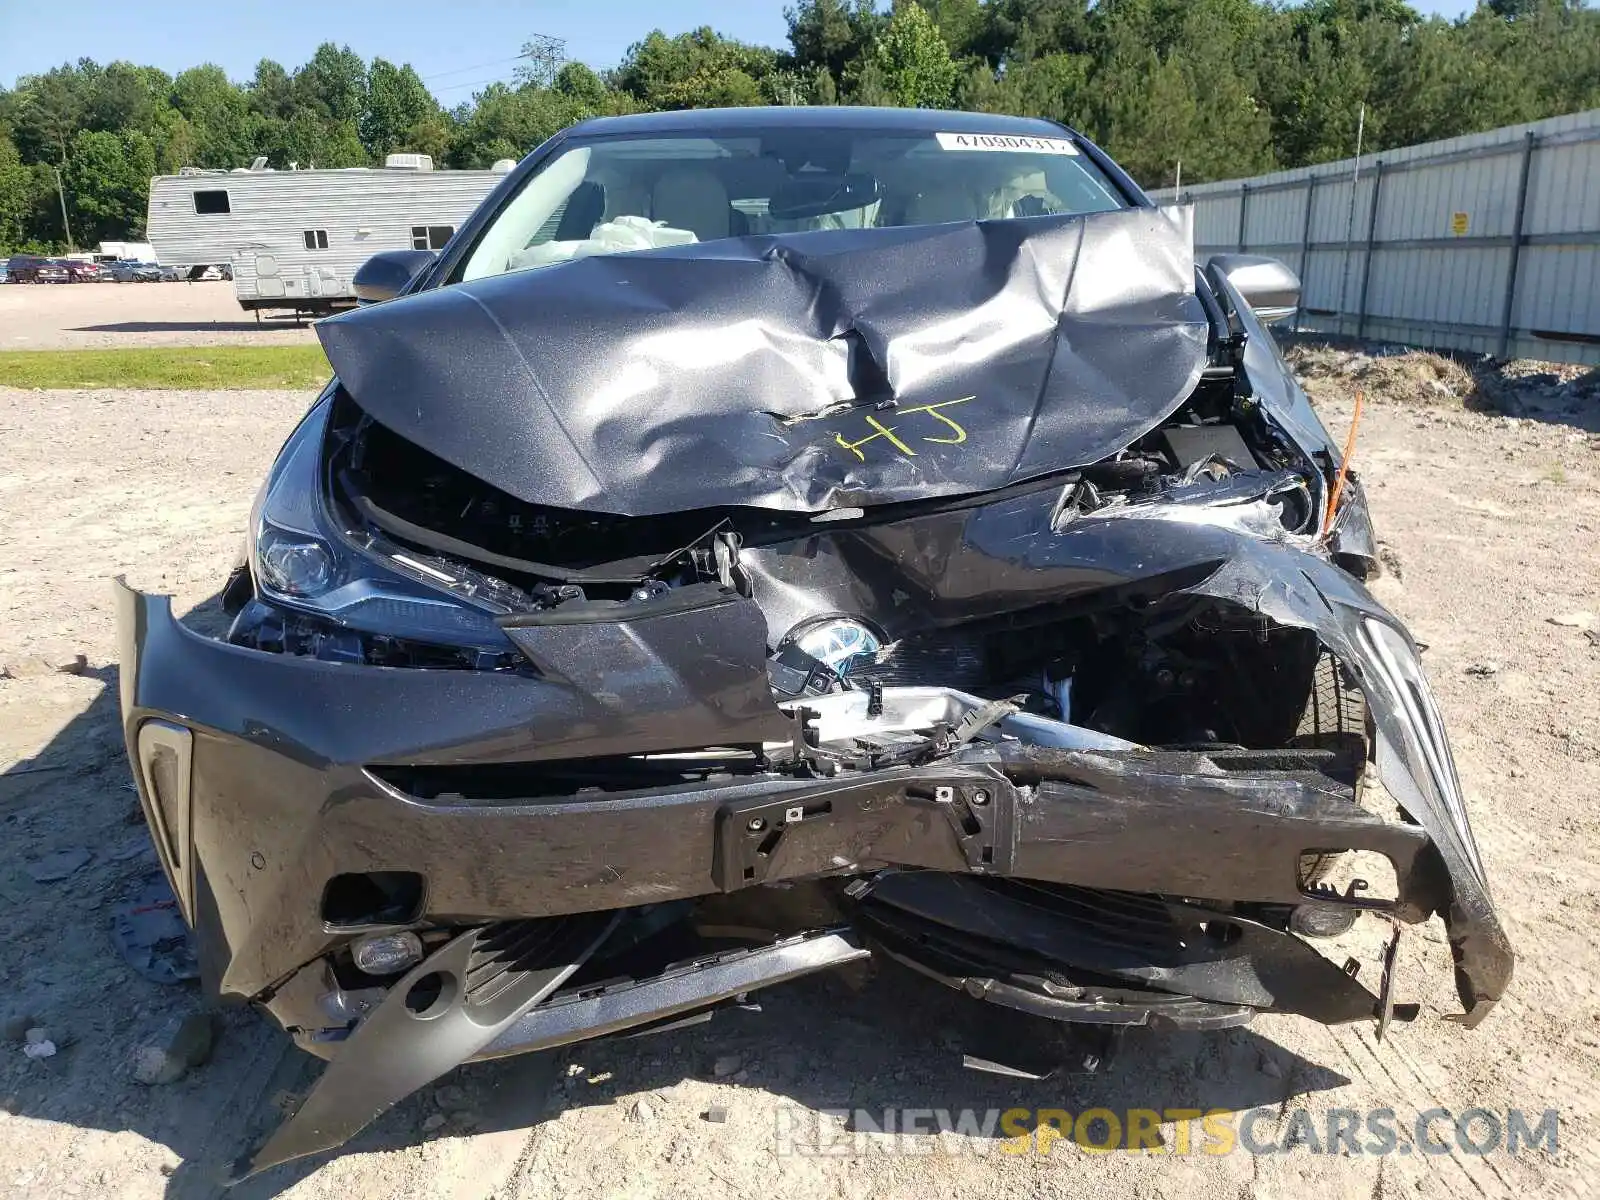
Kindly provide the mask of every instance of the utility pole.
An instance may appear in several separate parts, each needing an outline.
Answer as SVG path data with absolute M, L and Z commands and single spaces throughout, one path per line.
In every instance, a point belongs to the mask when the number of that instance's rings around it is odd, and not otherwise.
M 1343 254 L 1341 286 L 1339 296 L 1338 328 L 1341 335 L 1345 328 L 1345 315 L 1349 281 L 1351 244 L 1353 240 L 1356 200 L 1364 131 L 1364 101 L 1358 110 L 1358 125 L 1355 156 L 1350 185 L 1347 218 L 1347 230 Z M 1376 193 L 1372 201 L 1376 204 Z
M 58 195 L 66 238 L 69 253 L 74 252 L 75 248 L 70 227 L 60 167 L 55 167 L 54 171 L 58 188 Z
M 75 252 L 75 247 L 71 232 L 64 192 L 61 169 L 68 162 L 63 130 L 57 126 L 58 142 L 61 155 L 61 165 L 54 169 L 58 190 L 58 195 L 63 221 L 64 230 L 69 254 Z
M 518 67 L 515 74 L 519 82 L 547 88 L 552 85 L 566 59 L 566 39 L 535 33 L 523 45 L 519 56 L 527 61 L 527 65 Z

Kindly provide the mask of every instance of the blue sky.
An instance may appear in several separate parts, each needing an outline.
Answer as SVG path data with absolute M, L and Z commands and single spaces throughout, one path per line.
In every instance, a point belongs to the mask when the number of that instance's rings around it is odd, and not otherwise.
M 785 44 L 784 0 L 491 0 L 105 0 L 0 0 L 0 85 L 13 86 L 17 77 L 85 56 L 102 62 L 125 59 L 174 72 L 202 62 L 216 62 L 236 79 L 248 79 L 260 57 L 272 57 L 293 70 L 324 40 L 348 45 L 365 57 L 412 63 L 446 106 L 461 102 L 490 80 L 511 78 L 512 58 L 530 33 L 566 38 L 568 56 L 598 67 L 615 65 L 631 42 L 655 27 L 674 34 L 707 23 L 728 36 L 771 45 Z M 1455 16 L 1472 6 L 1469 0 L 1411 0 L 1418 9 Z

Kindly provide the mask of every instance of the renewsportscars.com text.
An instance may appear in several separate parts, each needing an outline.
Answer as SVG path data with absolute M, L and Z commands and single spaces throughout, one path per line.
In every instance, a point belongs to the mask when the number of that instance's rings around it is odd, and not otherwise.
M 1047 1154 L 1062 1141 L 1087 1152 L 1222 1156 L 1241 1152 L 1251 1154 L 1427 1155 L 1556 1154 L 1559 1147 L 1559 1112 L 1553 1109 L 1432 1108 L 1405 1114 L 1392 1108 L 1297 1110 L 1285 1114 L 1275 1107 L 1244 1109 L 1137 1108 L 1124 1110 L 1036 1108 L 987 1109 L 891 1108 L 878 1110 L 784 1106 L 775 1111 L 775 1129 L 778 1154 L 808 1156 L 979 1154 Z

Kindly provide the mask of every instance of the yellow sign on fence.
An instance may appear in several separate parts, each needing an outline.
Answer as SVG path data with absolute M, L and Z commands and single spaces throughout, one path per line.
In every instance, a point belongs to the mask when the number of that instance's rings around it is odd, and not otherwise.
M 1468 234 L 1470 226 L 1470 220 L 1469 213 L 1457 211 L 1452 213 L 1450 224 L 1452 235 L 1457 236 L 1464 236 Z

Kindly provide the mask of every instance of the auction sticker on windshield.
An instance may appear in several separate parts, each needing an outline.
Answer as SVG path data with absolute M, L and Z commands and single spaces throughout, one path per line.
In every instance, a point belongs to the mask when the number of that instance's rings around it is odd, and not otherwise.
M 1079 150 L 1070 139 L 1019 135 L 1002 135 L 940 132 L 935 135 L 939 145 L 943 150 L 967 151 L 1026 152 L 1077 155 Z

